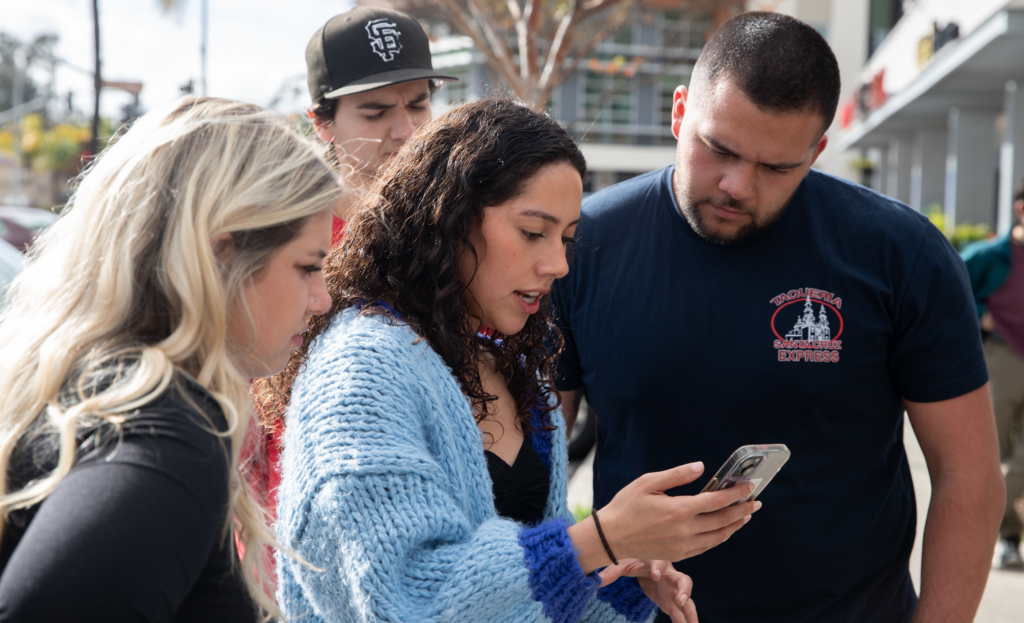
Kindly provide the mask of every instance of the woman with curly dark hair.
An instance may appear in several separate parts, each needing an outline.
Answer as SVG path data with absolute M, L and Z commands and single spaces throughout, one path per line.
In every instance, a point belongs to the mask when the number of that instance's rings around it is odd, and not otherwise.
M 639 621 L 654 616 L 654 602 L 678 621 L 696 621 L 690 580 L 666 562 L 692 556 L 720 543 L 746 522 L 756 503 L 726 507 L 749 494 L 746 489 L 672 498 L 662 492 L 694 479 L 699 471 L 687 466 L 639 478 L 598 513 L 574 525 L 566 506 L 565 426 L 550 387 L 551 364 L 563 340 L 549 317 L 546 297 L 554 281 L 568 272 L 567 253 L 579 221 L 585 160 L 570 136 L 549 117 L 507 100 L 484 100 L 449 111 L 418 131 L 386 166 L 348 229 L 345 241 L 327 260 L 324 274 L 334 303 L 329 313 L 311 320 L 308 336 L 283 373 L 260 383 L 260 398 L 267 410 L 288 403 L 277 527 L 280 539 L 309 564 L 279 556 L 279 599 L 286 616 L 310 620 Z

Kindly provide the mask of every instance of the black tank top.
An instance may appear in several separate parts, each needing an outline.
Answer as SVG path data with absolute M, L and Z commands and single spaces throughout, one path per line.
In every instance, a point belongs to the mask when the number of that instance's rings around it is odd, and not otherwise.
M 496 512 L 503 517 L 525 524 L 538 523 L 542 518 L 550 487 L 549 473 L 547 468 L 534 448 L 530 438 L 526 436 L 514 463 L 510 466 L 496 455 L 485 450 L 489 470 L 493 484 L 493 493 Z

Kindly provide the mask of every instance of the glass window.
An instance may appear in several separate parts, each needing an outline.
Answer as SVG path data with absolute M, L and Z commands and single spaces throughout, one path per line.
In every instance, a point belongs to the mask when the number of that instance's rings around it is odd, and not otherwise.
M 635 122 L 634 90 L 631 81 L 622 79 L 617 73 L 596 72 L 588 69 L 585 74 L 583 82 L 583 118 L 588 126 L 592 123 L 591 136 L 592 140 L 603 142 L 630 143 L 635 141 L 628 126 Z M 622 126 L 621 130 L 614 126 Z
M 870 0 L 869 15 L 869 42 L 868 57 L 870 58 L 882 43 L 888 34 L 902 16 L 903 10 L 903 0 Z
M 664 11 L 657 22 L 657 40 L 659 45 L 671 48 L 702 48 L 705 42 L 707 32 L 711 25 L 710 16 L 706 15 L 689 15 L 676 11 Z

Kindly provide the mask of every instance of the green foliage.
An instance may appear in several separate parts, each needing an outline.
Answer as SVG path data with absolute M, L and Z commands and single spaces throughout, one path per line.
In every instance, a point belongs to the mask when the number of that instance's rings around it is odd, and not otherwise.
M 35 112 L 23 116 L 19 121 L 12 122 L 0 130 L 0 152 L 13 153 L 15 136 L 20 136 L 20 145 L 24 166 L 28 166 L 36 170 L 63 170 L 75 164 L 88 143 L 91 131 L 90 126 L 64 123 L 48 127 L 43 116 Z M 113 133 L 113 127 L 109 120 L 101 118 L 100 131 L 100 149 L 104 147 Z M 17 135 L 13 132 L 16 127 Z
M 974 242 L 990 238 L 992 234 L 987 224 L 973 224 L 969 222 L 964 222 L 950 227 L 951 223 L 947 222 L 942 206 L 932 203 L 927 214 L 929 221 L 939 229 L 958 251 L 962 251 L 965 247 Z
M 577 504 L 571 511 L 576 521 L 577 522 L 581 521 L 590 515 L 592 511 L 592 506 L 586 506 Z

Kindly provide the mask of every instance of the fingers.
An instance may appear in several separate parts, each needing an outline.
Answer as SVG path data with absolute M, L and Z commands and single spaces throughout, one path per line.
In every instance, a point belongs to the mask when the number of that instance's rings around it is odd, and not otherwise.
M 696 619 L 696 613 L 692 606 L 692 600 L 689 599 L 689 594 L 678 590 L 674 595 L 673 604 L 664 611 L 668 612 L 673 623 L 695 623 Z M 693 618 L 687 613 L 688 609 L 693 612 Z
M 659 581 L 665 573 L 669 573 L 671 568 L 674 572 L 670 562 L 665 560 L 655 560 L 653 561 L 649 561 L 650 577 L 655 581 Z
M 649 575 L 647 561 L 635 559 L 625 559 L 620 561 L 618 565 L 613 565 L 606 567 L 597 574 L 601 580 L 601 587 L 606 586 L 623 576 L 629 576 L 633 577 Z
M 603 569 L 597 574 L 601 581 L 600 587 L 605 587 L 621 577 L 621 570 L 616 566 L 611 566 Z
M 692 599 L 688 599 L 682 607 L 683 614 L 685 615 L 685 623 L 698 623 L 697 613 L 695 605 Z
M 676 579 L 676 592 L 679 597 L 679 601 L 680 605 L 683 605 L 690 594 L 692 593 L 693 585 L 692 579 L 687 575 L 672 569 L 679 575 Z
M 701 461 L 671 468 L 665 471 L 649 473 L 641 477 L 645 489 L 652 492 L 661 493 L 665 491 L 694 481 L 703 473 L 704 467 Z
M 727 507 L 748 497 L 753 493 L 756 487 L 751 483 L 743 483 L 730 488 L 712 492 L 704 493 L 695 496 L 695 500 L 699 503 L 700 512 L 712 512 Z
M 730 524 L 718 529 L 702 533 L 696 536 L 693 543 L 695 545 L 694 549 L 688 552 L 684 558 L 689 558 L 704 552 L 724 542 L 743 526 L 749 520 L 749 516 L 745 516 Z
M 754 513 L 762 507 L 762 503 L 758 501 L 748 502 L 724 508 L 708 513 L 703 513 L 694 518 L 696 526 L 698 532 L 704 532 L 718 529 L 722 527 L 730 525 Z

